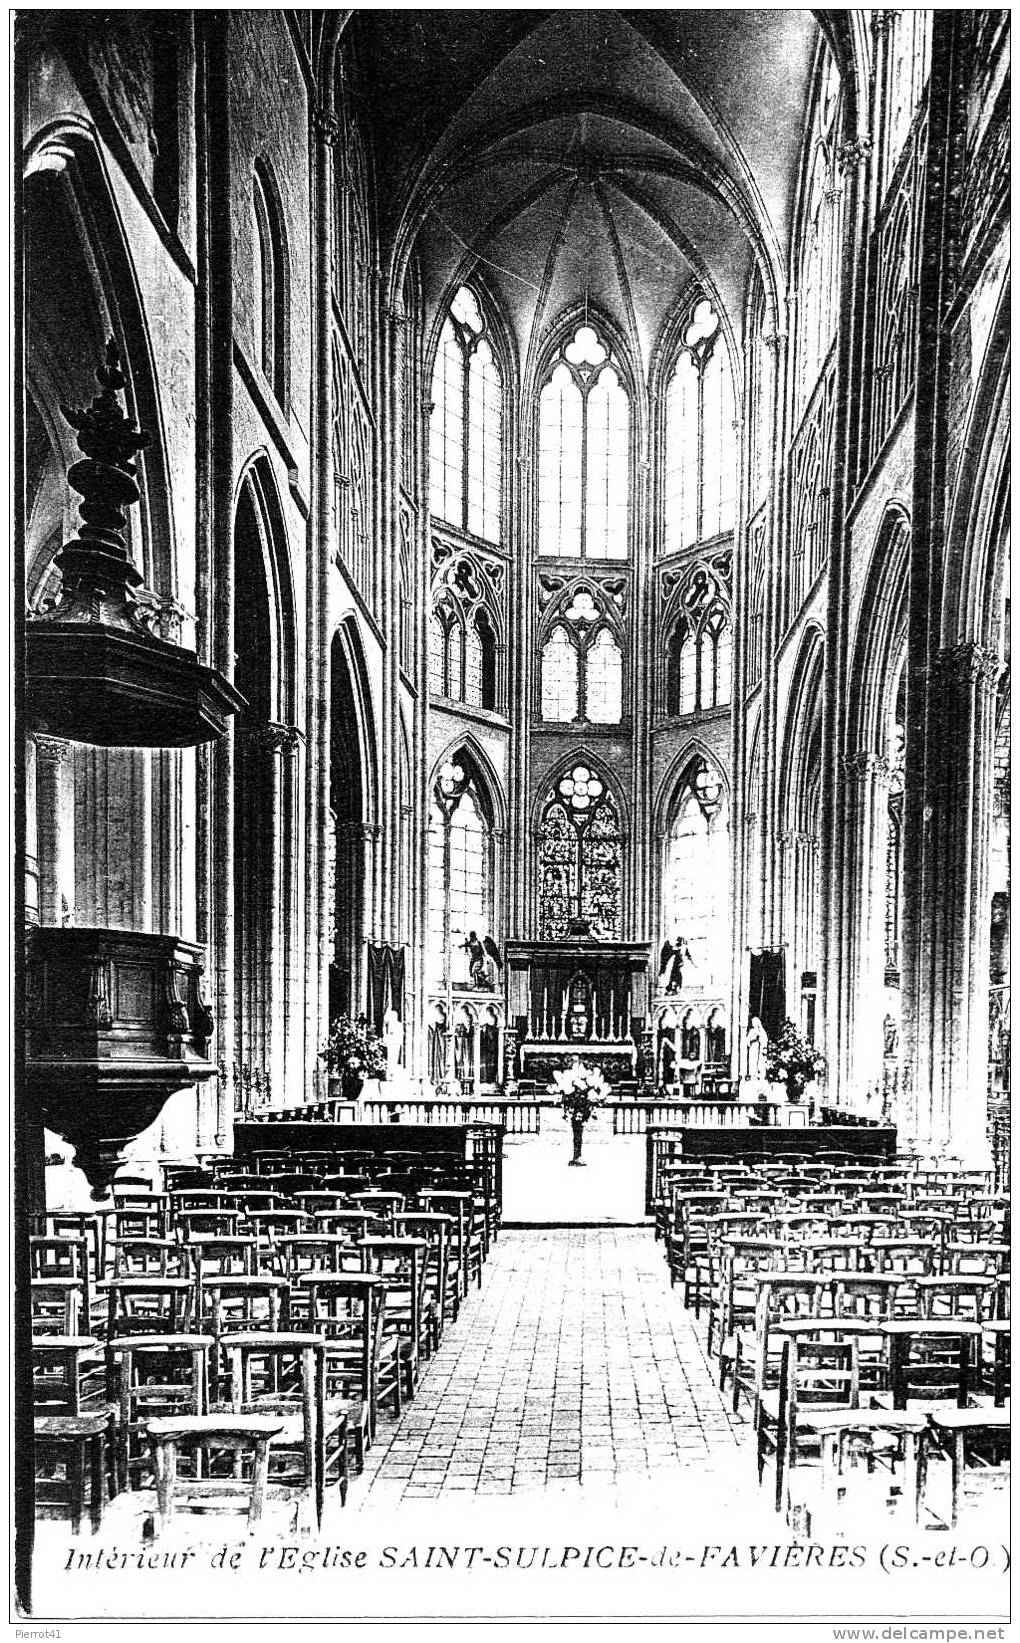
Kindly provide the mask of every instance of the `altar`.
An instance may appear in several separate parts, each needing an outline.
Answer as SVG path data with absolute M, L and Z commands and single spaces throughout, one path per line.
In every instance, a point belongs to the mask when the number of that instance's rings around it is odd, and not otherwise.
M 506 971 L 508 1036 L 507 1053 L 508 1088 L 513 1084 L 548 1084 L 553 1074 L 577 1057 L 600 1069 L 614 1090 L 632 1089 L 652 1074 L 648 1018 L 650 944 L 597 940 L 578 922 L 578 933 L 555 941 L 506 943 Z

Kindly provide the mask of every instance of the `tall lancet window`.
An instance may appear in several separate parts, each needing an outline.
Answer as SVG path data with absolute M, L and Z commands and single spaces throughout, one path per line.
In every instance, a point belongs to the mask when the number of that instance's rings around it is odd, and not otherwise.
M 539 825 L 538 874 L 538 924 L 540 940 L 556 940 L 567 934 L 572 918 L 587 919 L 592 934 L 603 939 L 619 939 L 622 926 L 622 836 L 619 809 L 602 776 L 580 762 L 555 782 L 547 794 Z
M 842 236 L 844 189 L 837 156 L 841 118 L 841 81 L 832 57 L 826 47 L 810 139 L 799 258 L 799 288 L 797 308 L 797 383 L 800 405 L 804 404 L 813 389 L 834 338 L 839 300 L 839 255 Z
M 730 850 L 728 808 L 721 778 L 714 767 L 701 757 L 693 762 L 680 782 L 673 804 L 672 818 L 665 844 L 663 864 L 661 926 L 663 942 L 682 936 L 690 948 L 692 964 L 686 983 L 693 989 L 708 993 L 728 987 L 731 953 L 729 902 L 729 872 Z
M 544 556 L 599 559 L 625 559 L 628 553 L 630 405 L 620 371 L 609 350 L 590 326 L 584 325 L 555 354 L 539 400 L 538 553 Z
M 468 760 L 458 757 L 442 764 L 433 787 L 429 815 L 428 854 L 428 917 L 427 962 L 429 987 L 467 987 L 470 983 L 468 956 L 464 944 L 473 930 L 480 938 L 491 931 L 492 902 L 491 809 Z
M 665 551 L 670 554 L 733 529 L 734 524 L 737 468 L 737 440 L 734 428 L 735 412 L 731 370 L 718 314 L 706 298 L 696 304 L 682 334 L 682 345 L 666 391 L 666 445 L 664 499 Z
M 432 407 L 430 427 L 430 505 L 432 516 L 491 543 L 501 541 L 502 382 L 481 307 L 469 288 L 459 288 L 441 332 L 432 380 Z

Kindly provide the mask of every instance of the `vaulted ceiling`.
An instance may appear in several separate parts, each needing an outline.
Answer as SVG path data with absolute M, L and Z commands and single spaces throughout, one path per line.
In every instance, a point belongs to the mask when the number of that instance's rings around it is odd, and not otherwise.
M 384 233 L 418 254 L 429 314 L 477 267 L 501 304 L 524 365 L 563 310 L 584 303 L 619 327 L 645 371 L 664 323 L 694 273 L 714 291 L 738 336 L 748 276 L 755 254 L 781 283 L 786 268 L 797 170 L 819 29 L 814 14 L 805 10 L 645 11 L 355 11 L 365 115 L 373 129 L 377 192 Z

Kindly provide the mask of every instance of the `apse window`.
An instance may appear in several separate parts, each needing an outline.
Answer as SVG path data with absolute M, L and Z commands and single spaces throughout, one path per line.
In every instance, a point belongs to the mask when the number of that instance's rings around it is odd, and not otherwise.
M 431 612 L 428 629 L 429 686 L 431 694 L 487 711 L 496 711 L 496 635 L 492 617 L 482 605 L 472 609 L 449 597 L 442 600 Z
M 498 544 L 501 534 L 502 381 L 480 305 L 471 291 L 462 286 L 457 292 L 441 332 L 432 381 L 432 407 L 430 423 L 430 507 L 432 516 L 483 540 Z
M 538 924 L 540 940 L 556 940 L 568 933 L 573 919 L 586 919 L 593 935 L 600 939 L 619 939 L 622 926 L 622 831 L 618 806 L 601 774 L 580 762 L 559 778 L 548 791 L 540 820 L 538 860 Z
M 539 419 L 538 554 L 570 558 L 623 559 L 628 554 L 630 412 L 627 392 L 609 351 L 591 327 L 584 324 L 554 356 L 550 373 L 540 395 Z
M 696 303 L 682 332 L 681 345 L 666 391 L 666 439 L 664 489 L 665 552 L 675 552 L 733 529 L 735 515 L 737 452 L 733 390 L 729 361 L 717 311 L 706 298 Z
M 729 608 L 721 593 L 719 582 L 706 566 L 699 565 L 686 579 L 667 627 L 665 681 L 665 709 L 668 716 L 684 716 L 712 711 L 728 705 L 731 695 L 732 635 Z
M 623 654 L 619 640 L 588 590 L 581 590 L 566 606 L 541 646 L 541 718 L 551 723 L 620 724 L 623 713 Z

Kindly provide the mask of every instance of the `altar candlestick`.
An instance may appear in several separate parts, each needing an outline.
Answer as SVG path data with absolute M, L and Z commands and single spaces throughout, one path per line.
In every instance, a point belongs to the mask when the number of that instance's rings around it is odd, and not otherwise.
M 616 1036 L 615 990 L 612 984 L 610 988 L 609 1009 L 609 1032 L 610 1040 L 614 1040 Z

